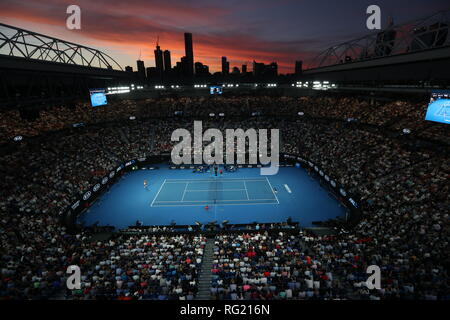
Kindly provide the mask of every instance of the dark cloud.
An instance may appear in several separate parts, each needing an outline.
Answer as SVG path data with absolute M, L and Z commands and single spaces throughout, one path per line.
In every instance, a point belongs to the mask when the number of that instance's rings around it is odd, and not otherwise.
M 70 41 L 72 36 L 103 48 L 126 48 L 119 51 L 120 63 L 134 65 L 136 57 L 134 53 L 142 49 L 147 60 L 151 59 L 156 37 L 160 37 L 161 46 L 172 51 L 175 59 L 179 59 L 184 52 L 183 33 L 187 31 L 194 33 L 194 52 L 197 60 L 210 64 L 212 71 L 220 70 L 220 56 L 227 56 L 234 66 L 254 60 L 266 62 L 277 61 L 282 72 L 292 72 L 294 61 L 299 59 L 308 60 L 326 47 L 366 33 L 365 26 L 365 9 L 370 3 L 358 0 L 326 1 L 321 0 L 307 1 L 281 0 L 282 1 L 248 0 L 211 1 L 207 0 L 184 1 L 178 0 L 132 0 L 122 1 L 100 0 L 82 0 L 75 2 L 71 0 L 1 0 L 0 4 L 1 20 L 12 18 L 21 23 L 25 29 L 28 23 L 41 26 L 45 30 Z M 394 1 L 380 0 L 383 10 L 390 14 L 396 13 L 402 20 L 415 18 L 419 14 L 431 13 L 444 5 L 444 1 L 434 0 L 421 5 L 417 0 L 404 0 Z M 77 3 L 82 8 L 82 30 L 71 33 L 64 29 L 67 5 Z M 403 9 L 407 3 L 411 10 L 409 16 Z M 152 60 L 146 64 L 153 64 Z

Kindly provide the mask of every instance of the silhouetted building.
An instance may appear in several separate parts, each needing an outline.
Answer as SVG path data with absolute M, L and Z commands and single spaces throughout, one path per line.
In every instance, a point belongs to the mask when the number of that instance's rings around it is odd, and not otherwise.
M 182 73 L 181 62 L 176 62 L 175 66 L 171 69 L 173 70 L 171 71 L 174 76 L 180 76 Z
M 163 55 L 162 50 L 161 50 L 159 45 L 157 43 L 156 50 L 154 50 L 155 61 L 155 65 L 157 72 L 157 76 L 162 79 L 162 75 L 164 70 L 163 59 Z
M 244 74 L 244 76 L 247 72 L 247 66 L 248 65 L 244 64 L 243 63 L 242 67 L 241 71 L 242 69 L 242 74 Z
M 167 72 L 165 73 L 170 72 L 171 68 L 171 55 L 169 50 L 165 50 L 163 53 L 164 61 L 164 71 Z
M 300 60 L 299 60 L 295 62 L 295 75 L 301 75 L 302 73 L 302 66 L 303 62 Z
M 186 76 L 190 76 L 193 74 L 189 73 L 189 71 L 190 69 L 187 57 L 185 56 L 184 55 L 181 59 L 180 67 L 181 71 L 182 74 Z
M 228 75 L 229 73 L 229 62 L 227 61 L 227 57 L 222 56 L 224 57 L 221 58 L 222 66 L 222 74 L 224 75 Z
M 193 47 L 192 34 L 190 33 L 184 33 L 185 47 L 186 67 L 186 73 L 184 73 L 188 76 L 192 76 L 194 71 L 194 62 Z
M 140 60 L 137 60 L 137 73 L 140 80 L 144 80 L 146 77 L 146 72 L 145 68 L 144 61 Z
M 255 61 L 253 61 L 253 75 L 256 77 L 276 77 L 278 74 L 278 66 L 276 62 L 273 62 L 268 65 L 266 65 L 263 63 L 258 63 Z
M 126 66 L 125 69 L 126 72 L 133 72 L 133 67 L 129 66 Z
M 159 81 L 159 73 L 156 67 L 149 67 L 145 70 L 147 70 L 147 78 L 148 80 L 152 79 L 154 80 L 158 79 Z
M 196 62 L 194 66 L 195 66 L 195 75 L 198 76 L 205 76 L 209 75 L 209 68 L 208 66 L 203 64 L 200 62 Z
M 266 67 L 265 73 L 270 76 L 272 77 L 276 77 L 278 74 L 278 66 L 276 62 L 273 62 L 267 66 Z
M 232 68 L 232 74 L 235 75 L 239 75 L 240 73 L 240 72 L 239 68 L 235 66 L 235 67 Z
M 257 77 L 258 76 L 262 76 L 264 73 L 265 66 L 264 63 L 258 63 L 255 61 L 253 61 L 253 75 Z

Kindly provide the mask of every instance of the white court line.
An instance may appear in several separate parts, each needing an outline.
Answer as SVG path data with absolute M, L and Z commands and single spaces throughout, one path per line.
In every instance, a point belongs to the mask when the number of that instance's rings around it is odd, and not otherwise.
M 196 181 L 209 181 L 213 180 L 213 181 L 218 179 L 221 180 L 225 180 L 229 181 L 236 180 L 236 181 L 241 180 L 260 180 L 265 181 L 265 178 L 250 177 L 236 178 L 222 178 L 218 177 L 220 178 L 199 179 L 167 179 L 167 181 L 183 181 L 187 180 Z
M 181 201 L 183 201 L 185 196 L 185 194 L 189 184 L 189 182 L 187 182 L 185 186 L 185 187 L 182 197 Z
M 266 179 L 273 193 L 273 194 L 275 197 L 279 205 L 279 201 L 276 195 L 270 182 L 266 176 Z
M 219 190 L 214 190 L 217 191 L 244 191 L 247 189 L 221 189 Z M 213 190 L 186 190 L 186 192 L 210 192 Z
M 162 188 L 166 182 L 166 178 L 163 182 L 163 183 L 159 189 L 156 195 L 151 204 L 151 207 L 153 207 L 153 205 L 160 192 Z
M 236 203 L 238 204 L 232 203 L 223 203 L 225 204 L 218 203 L 215 205 L 224 205 L 228 206 L 237 205 L 276 205 L 278 204 L 274 202 L 272 203 L 268 203 L 265 202 L 261 203 Z M 155 207 L 183 207 L 190 206 L 195 207 L 195 206 L 199 207 L 203 207 L 205 202 L 201 203 L 203 204 L 188 204 L 172 205 L 168 205 L 163 204 L 161 205 L 155 205 Z M 271 199 L 269 200 L 274 201 L 274 199 Z
M 191 179 L 167 179 L 167 182 L 165 183 L 182 183 L 188 181 L 191 183 L 209 182 L 213 182 L 218 180 L 214 179 L 205 180 Z M 259 181 L 263 182 L 266 180 L 262 178 L 261 179 L 251 178 L 244 178 L 240 179 L 236 178 L 219 178 L 218 181 L 222 181 L 227 182 L 237 182 L 245 180 L 246 181 Z
M 213 201 L 208 199 L 206 200 L 199 200 L 173 201 L 165 201 L 167 200 L 161 201 L 157 201 L 157 203 L 172 203 L 195 202 L 208 202 Z M 252 199 L 244 200 L 246 199 L 236 200 L 224 200 L 226 199 L 220 200 L 216 200 L 217 203 L 217 201 L 222 202 L 226 202 L 249 201 L 255 201 L 253 200 L 260 201 L 275 201 L 275 199 L 271 198 L 273 199 Z
M 249 196 L 246 184 L 246 182 L 244 179 L 244 185 L 247 198 L 247 200 L 249 200 Z
M 284 184 L 284 186 L 288 193 L 292 193 L 292 192 L 288 185 L 286 184 Z

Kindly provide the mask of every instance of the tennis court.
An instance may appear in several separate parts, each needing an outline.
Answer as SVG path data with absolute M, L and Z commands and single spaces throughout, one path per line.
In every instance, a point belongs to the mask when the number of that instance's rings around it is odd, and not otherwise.
M 168 179 L 164 180 L 151 204 L 152 207 L 196 206 L 217 205 L 232 205 L 279 204 L 278 199 L 268 178 L 248 178 L 226 179 L 218 177 L 219 178 L 201 179 Z
M 78 221 L 85 225 L 92 225 L 96 223 L 123 228 L 134 225 L 138 219 L 145 225 L 191 225 L 197 222 L 204 224 L 215 220 L 220 221 L 227 220 L 235 224 L 259 222 L 284 222 L 290 217 L 308 227 L 313 226 L 312 221 L 324 221 L 345 215 L 344 208 L 315 180 L 311 178 L 304 169 L 293 167 L 282 167 L 276 176 L 261 176 L 258 168 L 242 168 L 235 172 L 225 172 L 223 176 L 217 178 L 208 174 L 194 173 L 190 170 L 173 170 L 165 164 L 156 170 L 141 170 L 131 171 L 119 180 L 80 216 Z M 142 183 L 146 179 L 149 183 L 149 188 L 144 188 Z M 207 204 L 212 210 L 203 209 Z

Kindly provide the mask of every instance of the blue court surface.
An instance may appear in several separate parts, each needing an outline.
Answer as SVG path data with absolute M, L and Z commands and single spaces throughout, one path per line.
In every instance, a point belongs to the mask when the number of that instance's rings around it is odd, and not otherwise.
M 175 179 L 164 180 L 162 185 L 151 205 L 153 207 L 170 206 L 174 207 L 183 206 L 229 205 L 238 205 L 279 204 L 278 200 L 274 191 L 271 187 L 268 178 L 252 178 L 230 179 L 219 177 L 217 178 L 203 179 L 187 179 L 173 180 Z
M 208 173 L 194 173 L 189 170 L 171 170 L 163 164 L 158 170 L 141 170 L 129 172 L 117 182 L 86 211 L 79 217 L 79 221 L 85 225 L 91 225 L 95 223 L 123 228 L 134 225 L 138 219 L 146 225 L 168 225 L 174 222 L 179 225 L 193 224 L 197 221 L 203 223 L 227 220 L 231 223 L 254 223 L 284 222 L 290 217 L 305 227 L 310 227 L 313 221 L 324 221 L 331 218 L 342 217 L 345 211 L 338 201 L 325 190 L 301 168 L 291 167 L 282 167 L 276 176 L 261 176 L 258 168 L 244 168 L 232 173 L 225 172 L 222 177 L 213 177 Z M 143 181 L 148 180 L 149 186 L 145 189 Z

